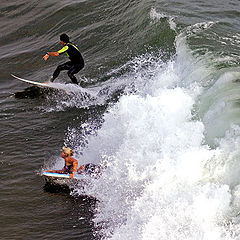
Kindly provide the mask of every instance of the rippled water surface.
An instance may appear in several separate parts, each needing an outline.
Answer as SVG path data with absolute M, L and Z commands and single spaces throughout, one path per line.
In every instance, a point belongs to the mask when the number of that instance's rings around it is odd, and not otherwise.
M 1 0 L 0 7 L 0 133 L 1 138 L 0 151 L 1 188 L 0 193 L 0 235 L 2 239 L 125 239 L 133 240 L 169 239 L 239 239 L 240 183 L 239 145 L 240 141 L 240 80 L 239 57 L 240 35 L 239 31 L 240 13 L 238 1 L 163 1 L 143 0 L 125 1 L 66 0 L 28 1 L 24 0 L 12 1 Z M 72 147 L 80 164 L 89 163 L 104 164 L 106 168 L 101 177 L 88 183 L 80 183 L 69 188 L 47 186 L 41 176 L 42 171 L 50 168 L 61 169 L 64 163 L 59 154 L 63 143 Z M 39 82 L 47 81 L 57 66 L 67 60 L 67 56 L 51 57 L 45 62 L 42 58 L 46 52 L 60 50 L 59 35 L 65 32 L 70 36 L 73 43 L 77 44 L 85 60 L 86 66 L 76 77 L 83 82 L 83 88 L 71 85 L 66 72 L 62 72 L 55 83 L 65 91 L 36 88 L 13 78 L 11 74 Z

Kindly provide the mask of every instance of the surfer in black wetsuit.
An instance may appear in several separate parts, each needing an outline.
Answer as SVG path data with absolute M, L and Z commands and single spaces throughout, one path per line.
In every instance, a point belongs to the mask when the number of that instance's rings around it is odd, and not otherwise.
M 84 66 L 84 60 L 78 48 L 70 42 L 69 37 L 66 33 L 60 35 L 60 39 L 61 43 L 63 46 L 63 48 L 56 52 L 48 52 L 48 53 L 44 55 L 43 59 L 46 61 L 49 57 L 50 56 L 58 56 L 64 53 L 66 53 L 70 60 L 71 61 L 69 61 L 58 66 L 51 77 L 50 81 L 52 82 L 57 78 L 61 71 L 66 70 L 68 70 L 67 74 L 71 80 L 74 84 L 78 84 L 78 82 L 74 74 L 78 73 Z

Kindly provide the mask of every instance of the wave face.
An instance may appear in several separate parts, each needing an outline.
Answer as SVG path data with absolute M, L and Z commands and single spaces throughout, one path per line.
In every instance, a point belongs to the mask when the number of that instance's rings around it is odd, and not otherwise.
M 159 239 L 209 239 L 214 240 L 239 238 L 240 183 L 239 150 L 240 137 L 239 90 L 240 75 L 239 66 L 240 35 L 238 31 L 239 13 L 237 0 L 216 5 L 214 1 L 193 3 L 182 1 L 167 3 L 147 0 L 123 1 L 30 1 L 21 0 L 13 3 L 6 1 L 1 2 L 0 73 L 2 85 L 0 90 L 1 118 L 3 122 L 1 134 L 5 141 L 2 161 L 10 162 L 16 171 L 21 171 L 27 176 L 32 175 L 32 169 L 40 169 L 43 164 L 36 161 L 37 158 L 45 159 L 41 145 L 46 142 L 45 151 L 57 156 L 50 162 L 44 160 L 45 169 L 51 164 L 56 168 L 61 168 L 62 162 L 57 153 L 53 153 L 53 149 L 59 149 L 59 145 L 64 143 L 73 147 L 80 163 L 101 163 L 106 167 L 101 178 L 94 180 L 84 190 L 76 185 L 71 195 L 80 197 L 83 193 L 98 199 L 87 225 L 89 238 L 154 240 Z M 80 91 L 75 86 L 67 86 L 74 94 L 54 93 L 41 100 L 30 102 L 13 100 L 9 94 L 21 88 L 23 83 L 9 81 L 10 72 L 33 80 L 47 80 L 63 58 L 50 59 L 44 64 L 41 58 L 46 51 L 53 51 L 61 47 L 58 42 L 59 34 L 67 32 L 79 47 L 86 61 L 86 68 L 77 76 L 88 86 Z M 24 179 L 15 173 L 14 180 L 22 186 L 18 191 L 12 186 L 14 194 L 21 198 L 23 192 L 28 191 L 31 199 L 38 183 L 24 191 Z M 31 141 L 32 151 L 25 154 L 32 165 L 24 167 L 25 159 L 20 160 L 27 141 Z M 68 82 L 67 74 L 61 73 L 57 84 Z M 48 214 L 47 204 L 38 217 L 43 218 Z M 54 221 L 43 230 L 51 232 Z M 30 219 L 28 211 L 22 213 L 23 218 Z M 42 201 L 41 194 L 34 204 Z M 74 234 L 82 238 L 81 231 Z M 59 216 L 56 221 L 65 221 Z M 19 225 L 18 234 L 23 226 Z M 11 206 L 6 203 L 5 209 Z M 86 203 L 88 209 L 93 208 Z M 23 166 L 18 168 L 16 163 Z
M 107 239 L 186 239 L 234 239 L 233 235 L 237 234 L 238 222 L 237 217 L 239 206 L 238 194 L 239 188 L 238 144 L 239 138 L 239 127 L 233 124 L 235 119 L 230 118 L 218 124 L 218 115 L 211 113 L 215 108 L 210 104 L 209 97 L 216 104 L 220 101 L 210 94 L 222 78 L 227 74 L 233 77 L 236 73 L 223 73 L 213 84 L 205 86 L 218 71 L 208 65 L 205 58 L 194 56 L 192 52 L 188 47 L 184 33 L 176 36 L 176 53 L 171 60 L 163 63 L 152 59 L 148 69 L 139 67 L 135 74 L 135 86 L 137 90 L 134 94 L 125 94 L 104 116 L 104 122 L 97 135 L 89 139 L 88 149 L 83 154 L 89 159 L 97 158 L 107 162 L 108 167 L 103 177 L 95 183 L 89 194 L 95 194 L 100 201 L 99 206 L 99 211 L 96 215 L 95 224 L 102 226 L 101 234 Z M 138 66 L 148 64 L 148 56 L 143 56 L 136 60 Z M 203 23 L 207 28 L 213 25 Z M 232 126 L 224 129 L 226 123 Z M 232 107 L 231 111 L 236 111 L 236 107 Z M 198 31 L 198 26 L 192 30 Z M 220 138 L 222 132 L 224 136 Z

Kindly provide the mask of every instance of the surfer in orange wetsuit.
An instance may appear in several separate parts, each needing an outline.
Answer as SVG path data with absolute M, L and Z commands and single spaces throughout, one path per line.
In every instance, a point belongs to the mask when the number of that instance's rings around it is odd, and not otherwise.
M 71 148 L 63 146 L 62 149 L 61 156 L 65 161 L 65 165 L 63 169 L 61 170 L 48 170 L 47 172 L 58 173 L 67 174 L 65 173 L 70 174 L 70 178 L 73 178 L 77 170 L 78 162 L 75 158 L 71 157 L 73 156 L 73 150 Z

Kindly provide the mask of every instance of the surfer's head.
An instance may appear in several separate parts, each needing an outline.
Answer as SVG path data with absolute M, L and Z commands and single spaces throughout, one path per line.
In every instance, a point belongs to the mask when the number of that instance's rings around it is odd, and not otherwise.
M 70 42 L 69 37 L 67 34 L 64 33 L 60 35 L 60 38 L 61 42 L 65 43 L 65 44 Z
M 63 146 L 62 149 L 63 153 L 69 156 L 73 156 L 73 150 L 69 147 L 67 147 Z

